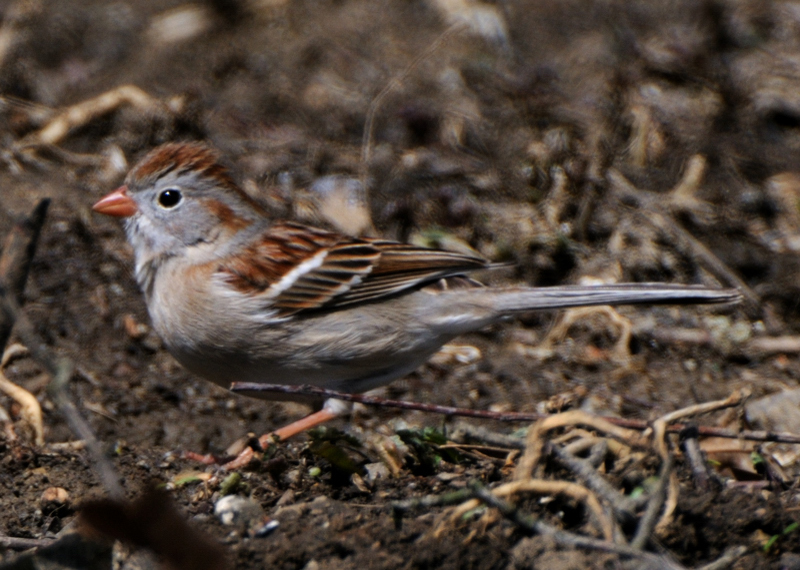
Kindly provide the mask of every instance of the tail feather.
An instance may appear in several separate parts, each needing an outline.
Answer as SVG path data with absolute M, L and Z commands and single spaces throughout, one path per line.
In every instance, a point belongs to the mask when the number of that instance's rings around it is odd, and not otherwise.
M 743 295 L 736 289 L 712 289 L 701 286 L 654 283 L 631 283 L 625 284 L 592 286 L 576 285 L 550 287 L 494 289 L 496 305 L 494 309 L 501 313 L 525 312 L 529 311 L 599 305 L 670 304 L 709 304 L 732 303 L 741 301 Z

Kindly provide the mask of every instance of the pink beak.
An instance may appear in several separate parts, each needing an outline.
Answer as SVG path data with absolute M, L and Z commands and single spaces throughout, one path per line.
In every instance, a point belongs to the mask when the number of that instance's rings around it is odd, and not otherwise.
M 116 217 L 129 217 L 134 215 L 138 210 L 136 203 L 127 193 L 128 187 L 125 184 L 113 192 L 107 195 L 93 205 L 93 210 L 100 213 Z

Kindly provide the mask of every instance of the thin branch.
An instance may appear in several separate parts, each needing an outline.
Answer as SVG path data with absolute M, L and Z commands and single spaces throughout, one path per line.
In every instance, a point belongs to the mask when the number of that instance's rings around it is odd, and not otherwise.
M 519 421 L 526 422 L 535 421 L 547 417 L 547 414 L 529 413 L 506 413 L 483 410 L 476 410 L 405 401 L 393 400 L 362 394 L 355 394 L 339 392 L 309 385 L 299 385 L 295 386 L 244 382 L 233 382 L 229 389 L 234 392 L 278 393 L 304 397 L 312 399 L 333 399 L 360 403 L 367 405 L 405 409 L 454 416 L 461 416 L 502 421 Z
M 651 496 L 644 514 L 641 519 L 636 534 L 631 542 L 631 547 L 637 549 L 641 550 L 646 547 L 658 520 L 658 516 L 665 503 L 672 473 L 673 459 L 671 455 L 663 463 L 660 471 L 658 483 Z
M 40 234 L 50 202 L 50 199 L 43 199 L 34 208 L 28 217 L 15 223 L 5 239 L 0 257 L 0 287 L 4 288 L 18 304 L 22 304 L 25 286 Z M 4 351 L 14 325 L 14 320 L 0 310 L 0 354 Z
M 661 557 L 625 546 L 587 537 L 560 530 L 548 524 L 520 512 L 516 507 L 504 500 L 497 497 L 479 483 L 474 481 L 468 485 L 474 497 L 479 499 L 489 506 L 497 509 L 505 517 L 521 528 L 531 533 L 549 536 L 556 542 L 564 546 L 583 548 L 616 554 L 620 556 L 645 560 L 655 565 L 659 568 L 681 568 L 676 564 Z
M 527 439 L 525 452 L 519 462 L 515 474 L 515 479 L 525 478 L 535 466 L 544 448 L 545 442 L 543 435 L 555 429 L 577 426 L 584 426 L 622 442 L 631 447 L 646 447 L 648 443 L 647 438 L 633 430 L 622 428 L 602 418 L 582 410 L 571 410 L 551 415 L 539 421 L 529 429 Z
M 54 543 L 54 539 L 45 538 L 37 539 L 12 537 L 3 535 L 0 535 L 0 548 L 4 549 L 19 550 L 28 550 L 33 548 L 44 547 L 48 546 Z
M 472 497 L 472 492 L 467 490 L 460 490 L 440 495 L 431 495 L 419 498 L 408 499 L 391 503 L 391 507 L 396 517 L 401 516 L 408 511 L 420 508 L 428 509 L 440 506 L 449 506 L 461 504 Z
M 695 485 L 699 489 L 704 491 L 709 489 L 710 485 L 710 477 L 707 466 L 698 442 L 698 434 L 696 426 L 690 426 L 681 433 L 681 437 L 684 454 L 690 466 Z
M 135 85 L 122 85 L 95 97 L 81 102 L 64 109 L 54 117 L 41 129 L 28 135 L 18 143 L 18 149 L 22 150 L 31 147 L 36 147 L 44 145 L 58 145 L 71 132 L 93 120 L 117 109 L 124 104 L 132 106 L 143 111 L 168 111 L 168 106 L 150 95 Z
M 518 437 L 492 431 L 484 427 L 476 425 L 471 425 L 463 422 L 456 425 L 449 435 L 448 439 L 457 442 L 467 442 L 476 441 L 498 447 L 503 447 L 509 449 L 517 449 L 521 450 L 525 448 L 525 440 Z
M 32 429 L 34 433 L 34 444 L 38 447 L 42 447 L 45 443 L 44 438 L 43 417 L 41 407 L 36 397 L 28 391 L 8 380 L 3 371 L 2 367 L 0 367 L 0 392 L 2 392 L 17 402 L 20 407 L 19 415 Z
M 475 410 L 430 404 L 393 400 L 361 394 L 344 393 L 308 385 L 295 386 L 239 382 L 234 382 L 229 389 L 234 392 L 279 393 L 306 397 L 313 399 L 326 399 L 330 398 L 382 407 L 392 407 L 445 415 L 477 418 L 508 422 L 531 422 L 552 417 L 548 414 L 503 412 L 493 412 L 485 410 Z M 707 426 L 696 426 L 701 437 L 714 437 L 794 444 L 800 444 L 800 434 L 762 430 L 745 430 L 739 431 Z M 646 421 L 604 416 L 600 418 L 616 426 L 637 430 L 645 430 L 653 427 Z M 666 433 L 679 433 L 689 425 L 684 423 L 675 423 L 666 426 Z M 525 444 L 522 440 L 515 448 L 524 449 Z
M 492 489 L 492 494 L 496 497 L 506 497 L 523 493 L 531 493 L 551 496 L 562 495 L 573 499 L 584 504 L 593 515 L 605 539 L 611 541 L 615 531 L 612 520 L 604 513 L 600 503 L 592 491 L 578 484 L 566 481 L 556 480 L 529 479 L 525 481 L 517 481 L 504 484 Z M 450 516 L 450 520 L 458 520 L 466 513 L 480 506 L 480 501 L 474 498 L 458 506 Z
M 624 523 L 634 520 L 637 506 L 635 500 L 625 496 L 607 481 L 587 462 L 569 453 L 555 445 L 549 445 L 548 449 L 560 464 L 568 469 L 592 491 L 604 499 L 611 507 L 617 520 Z

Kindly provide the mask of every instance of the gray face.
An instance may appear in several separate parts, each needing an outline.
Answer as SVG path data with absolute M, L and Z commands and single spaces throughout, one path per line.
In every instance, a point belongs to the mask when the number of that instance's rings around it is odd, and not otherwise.
M 196 172 L 188 171 L 176 172 L 170 171 L 156 178 L 130 182 L 128 191 L 138 208 L 138 213 L 127 220 L 126 230 L 138 257 L 150 258 L 176 255 L 185 253 L 186 249 L 216 242 L 224 231 L 230 230 L 233 220 L 252 221 L 254 213 L 241 197 Z

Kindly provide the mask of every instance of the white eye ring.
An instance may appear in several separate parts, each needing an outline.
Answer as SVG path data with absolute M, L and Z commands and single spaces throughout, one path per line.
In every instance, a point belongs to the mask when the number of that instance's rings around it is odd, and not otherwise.
M 177 206 L 183 199 L 181 191 L 176 188 L 167 188 L 159 193 L 157 200 L 159 206 L 165 209 L 171 209 Z

